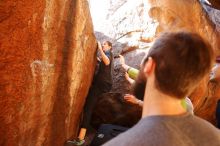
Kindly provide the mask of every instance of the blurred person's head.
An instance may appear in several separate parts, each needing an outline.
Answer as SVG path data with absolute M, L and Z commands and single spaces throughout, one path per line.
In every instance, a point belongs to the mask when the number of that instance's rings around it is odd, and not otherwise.
M 174 33 L 163 33 L 154 43 L 149 52 L 147 56 L 144 60 L 139 74 L 135 83 L 134 89 L 134 93 L 139 99 L 143 99 L 147 80 L 147 76 L 144 70 L 145 66 L 148 65 L 149 57 L 155 65 L 154 72 L 155 79 L 154 80 L 154 84 L 156 89 L 165 94 L 176 97 L 182 99 L 194 90 L 198 82 L 202 80 L 205 75 L 209 73 L 212 65 L 212 61 L 213 53 L 211 46 L 201 38 L 198 34 L 186 32 L 178 32 Z

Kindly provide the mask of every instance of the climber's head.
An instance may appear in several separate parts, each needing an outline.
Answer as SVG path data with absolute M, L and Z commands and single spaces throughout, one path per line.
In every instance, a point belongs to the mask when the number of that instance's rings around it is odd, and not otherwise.
M 113 49 L 112 48 L 112 43 L 109 41 L 104 41 L 102 47 L 104 52 L 105 51 Z

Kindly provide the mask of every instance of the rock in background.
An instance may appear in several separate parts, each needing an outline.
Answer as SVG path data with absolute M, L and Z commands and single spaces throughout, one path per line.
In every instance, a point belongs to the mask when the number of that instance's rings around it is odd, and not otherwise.
M 219 36 L 218 38 L 219 33 L 213 23 L 208 16 L 206 12 L 203 8 L 201 3 L 199 1 L 195 0 L 180 0 L 171 2 L 168 0 L 148 0 L 148 1 L 151 6 L 150 11 L 149 9 L 149 14 L 154 20 L 158 21 L 157 31 L 156 32 L 158 33 L 166 31 L 177 31 L 184 30 L 198 33 L 199 34 L 205 39 L 210 42 L 216 54 L 219 55 L 220 53 L 219 47 L 220 45 Z
M 15 1 L 9 0 L 0 2 L 0 48 L 1 52 L 0 75 L 0 107 L 0 145 L 3 146 L 59 146 L 63 145 L 65 141 L 77 135 L 77 129 L 85 98 L 92 80 L 96 59 L 96 39 L 93 33 L 93 28 L 87 0 L 47 1 L 42 0 L 38 1 Z

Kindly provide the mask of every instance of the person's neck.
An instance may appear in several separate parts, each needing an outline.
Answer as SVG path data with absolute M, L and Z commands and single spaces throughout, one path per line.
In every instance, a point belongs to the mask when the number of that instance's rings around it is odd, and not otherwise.
M 165 94 L 154 88 L 151 87 L 153 86 L 146 86 L 144 100 L 143 110 L 142 114 L 142 118 L 149 116 L 156 115 L 180 115 L 186 113 L 186 110 L 182 107 L 181 103 L 181 99 L 176 98 Z

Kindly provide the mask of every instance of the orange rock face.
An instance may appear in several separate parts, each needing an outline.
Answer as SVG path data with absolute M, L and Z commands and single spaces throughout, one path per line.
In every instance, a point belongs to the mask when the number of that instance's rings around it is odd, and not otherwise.
M 95 56 L 96 44 L 96 40 L 93 34 L 93 28 L 90 16 L 88 4 L 86 0 L 62 1 L 15 1 L 9 0 L 0 2 L 0 49 L 1 53 L 0 62 L 0 107 L 0 146 L 14 146 L 18 145 L 25 146 L 40 146 L 45 145 L 50 146 L 58 146 L 63 145 L 65 141 L 76 135 L 80 116 L 87 93 L 92 80 L 96 60 Z

